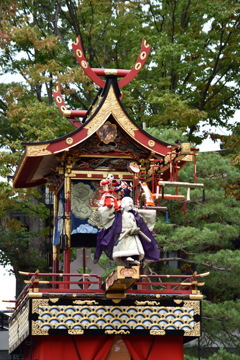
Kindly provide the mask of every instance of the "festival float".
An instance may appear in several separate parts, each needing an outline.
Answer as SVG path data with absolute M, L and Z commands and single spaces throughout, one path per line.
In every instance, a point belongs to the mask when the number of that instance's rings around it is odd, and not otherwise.
M 52 273 L 44 273 L 36 269 L 35 273 L 19 272 L 24 276 L 26 285 L 16 300 L 13 314 L 9 321 L 9 353 L 21 354 L 24 360 L 32 359 L 45 360 L 59 359 L 63 360 L 148 359 L 181 360 L 184 356 L 184 344 L 201 336 L 201 301 L 203 296 L 198 288 L 202 285 L 201 278 L 209 274 L 174 275 L 146 273 L 144 263 L 158 261 L 160 254 L 153 232 L 156 214 L 162 211 L 168 220 L 168 208 L 161 205 L 162 199 L 182 201 L 185 211 L 191 188 L 204 188 L 203 184 L 198 183 L 196 165 L 197 149 L 186 143 L 174 146 L 152 137 L 132 120 L 123 106 L 121 89 L 137 76 L 147 59 L 150 49 L 144 39 L 137 61 L 131 70 L 91 68 L 85 57 L 79 37 L 73 47 L 76 58 L 85 74 L 99 87 L 98 95 L 87 110 L 70 110 L 64 102 L 59 83 L 53 94 L 56 103 L 63 115 L 75 127 L 72 132 L 56 139 L 35 143 L 26 143 L 24 153 L 13 180 L 13 187 L 18 188 L 33 187 L 46 184 L 54 195 L 54 229 L 52 239 Z M 117 264 L 106 279 L 102 278 L 103 269 L 97 263 L 103 252 Z M 184 184 L 178 180 L 178 172 L 190 162 L 194 163 L 193 182 Z M 187 187 L 187 197 L 178 193 L 180 187 Z M 168 187 L 174 187 L 176 192 L 169 194 L 165 193 Z M 71 252 L 74 248 L 78 257 L 72 261 Z

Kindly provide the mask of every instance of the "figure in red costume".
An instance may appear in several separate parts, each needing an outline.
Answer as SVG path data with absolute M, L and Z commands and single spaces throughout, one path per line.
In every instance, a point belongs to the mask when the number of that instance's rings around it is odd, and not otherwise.
M 105 179 L 100 182 L 100 184 L 102 187 L 103 194 L 99 202 L 99 206 L 104 206 L 111 207 L 113 206 L 115 210 L 118 210 L 119 209 L 119 205 L 116 197 L 116 193 L 114 191 L 113 187 L 117 186 L 120 183 L 115 180 L 114 179 L 114 175 L 112 174 L 107 174 L 109 175 Z

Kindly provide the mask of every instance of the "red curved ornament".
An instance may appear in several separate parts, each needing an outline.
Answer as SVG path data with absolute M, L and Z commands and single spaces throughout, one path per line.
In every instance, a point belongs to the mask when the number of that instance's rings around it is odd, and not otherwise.
M 146 61 L 151 48 L 149 44 L 148 46 L 145 39 L 142 39 L 142 44 L 139 56 L 134 66 L 128 74 L 122 79 L 118 82 L 119 88 L 121 88 L 128 84 L 132 79 L 136 77 L 144 65 Z
M 76 42 L 73 43 L 72 46 L 74 52 L 77 60 L 86 75 L 95 83 L 102 88 L 104 88 L 105 84 L 105 80 L 104 82 L 100 77 L 96 75 L 89 65 L 84 55 L 83 49 L 82 47 L 81 40 L 80 36 L 78 36 Z
M 101 76 L 112 75 L 116 75 L 118 77 L 124 77 L 132 70 L 118 69 L 110 69 L 96 68 L 92 68 L 93 71 L 96 75 Z
M 56 104 L 62 113 L 68 120 L 68 121 L 76 127 L 79 127 L 83 124 L 79 121 L 77 121 L 73 118 L 76 117 L 83 117 L 86 115 L 87 111 L 85 110 L 68 110 L 63 100 L 60 88 L 60 84 L 57 84 L 56 89 L 57 90 L 53 90 L 53 95 Z
M 80 35 L 77 39 L 72 45 L 72 47 L 78 62 L 82 68 L 85 74 L 95 83 L 103 89 L 105 85 L 105 81 L 98 76 L 105 76 L 109 74 L 113 74 L 119 77 L 124 77 L 118 82 L 119 88 L 121 88 L 128 84 L 133 78 L 137 76 L 140 70 L 141 70 L 145 63 L 151 48 L 150 46 L 146 44 L 146 40 L 142 38 L 142 44 L 139 56 L 134 66 L 131 70 L 115 69 L 101 69 L 91 68 L 88 63 L 84 55 Z

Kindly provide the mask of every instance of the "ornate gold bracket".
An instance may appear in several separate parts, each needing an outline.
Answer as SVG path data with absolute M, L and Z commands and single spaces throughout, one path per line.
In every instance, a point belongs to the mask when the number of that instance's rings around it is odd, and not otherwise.
M 139 266 L 124 267 L 125 266 L 118 266 L 116 270 L 112 273 L 109 276 L 106 280 L 106 296 L 107 298 L 118 299 L 126 298 L 126 296 L 125 291 L 129 289 L 140 277 L 139 268 Z

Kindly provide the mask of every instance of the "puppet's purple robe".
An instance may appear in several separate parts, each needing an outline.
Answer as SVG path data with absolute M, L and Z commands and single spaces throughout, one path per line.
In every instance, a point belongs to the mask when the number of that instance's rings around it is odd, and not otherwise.
M 102 252 L 105 252 L 110 259 L 112 259 L 113 249 L 117 243 L 122 231 L 122 214 L 119 212 L 115 212 L 115 219 L 111 227 L 107 229 L 103 229 L 98 233 L 96 250 L 94 256 L 94 262 L 96 263 L 99 259 Z M 144 257 L 149 260 L 158 261 L 160 256 L 160 251 L 157 246 L 157 243 L 151 232 L 148 228 L 144 220 L 139 214 L 132 210 L 131 212 L 135 215 L 135 219 L 137 223 L 137 225 L 140 229 L 152 242 L 148 242 L 145 238 L 140 235 L 138 235 L 143 247 L 145 253 Z

